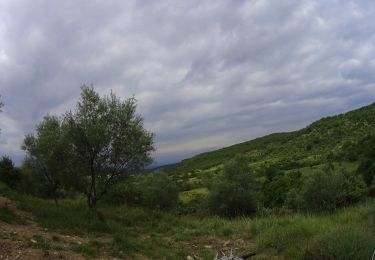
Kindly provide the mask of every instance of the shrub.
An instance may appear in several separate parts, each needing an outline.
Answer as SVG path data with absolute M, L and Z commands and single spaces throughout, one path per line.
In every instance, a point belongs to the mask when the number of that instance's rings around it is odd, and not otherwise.
M 143 205 L 152 208 L 163 209 L 170 208 L 176 205 L 178 197 L 178 191 L 177 186 L 169 176 L 165 172 L 156 171 L 147 176 L 142 180 L 140 184 L 142 189 L 141 194 L 141 198 Z
M 14 165 L 12 161 L 9 157 L 5 156 L 0 160 L 0 180 L 12 188 L 16 188 L 21 179 L 21 175 L 18 169 L 14 167 Z
M 337 208 L 357 202 L 361 199 L 365 191 L 365 185 L 362 179 L 356 175 L 343 170 L 335 171 L 331 168 L 326 168 L 326 171 L 319 171 L 312 174 L 306 180 L 302 188 L 302 198 L 304 202 L 305 209 L 315 211 L 320 211 L 333 210 Z
M 361 175 L 366 184 L 369 186 L 371 185 L 374 179 L 375 173 L 375 163 L 373 160 L 369 159 L 362 161 L 357 170 L 357 173 Z
M 301 208 L 304 203 L 302 196 L 298 190 L 294 188 L 290 189 L 286 195 L 286 196 L 284 204 L 285 207 L 292 210 L 297 210 L 301 209 Z
M 348 259 L 355 260 L 370 259 L 375 248 L 375 239 L 373 234 L 367 231 L 358 228 L 342 227 L 333 229 L 314 237 L 306 251 L 305 258 L 306 260 L 321 259 Z
M 277 175 L 270 180 L 268 177 L 263 186 L 262 193 L 263 191 L 263 197 L 264 205 L 267 207 L 278 207 L 282 206 L 286 198 L 288 191 L 290 188 L 290 183 L 289 178 L 288 178 L 281 172 L 276 172 Z
M 257 197 L 255 187 L 255 177 L 253 172 L 249 169 L 245 156 L 237 156 L 236 158 L 228 162 L 224 167 L 224 174 L 218 178 L 212 186 L 209 198 L 208 199 L 208 206 L 211 212 L 220 215 L 231 217 L 249 215 L 255 213 L 257 206 Z
M 118 205 L 126 204 L 129 205 L 136 205 L 141 203 L 141 191 L 140 187 L 138 187 L 137 183 L 141 178 L 137 176 L 129 176 L 128 178 L 116 184 L 109 190 L 108 191 L 104 198 L 105 201 L 111 204 Z

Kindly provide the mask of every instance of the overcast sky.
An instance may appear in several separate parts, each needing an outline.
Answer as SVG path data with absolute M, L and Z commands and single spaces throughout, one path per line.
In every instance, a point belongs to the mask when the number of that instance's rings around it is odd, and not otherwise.
M 0 116 L 0 155 L 8 154 L 18 162 L 25 156 L 20 148 L 24 135 L 33 131 L 45 114 L 60 114 L 74 107 L 78 99 L 82 83 L 91 84 L 102 94 L 107 94 L 112 90 L 124 99 L 134 95 L 138 100 L 138 112 L 143 115 L 146 127 L 156 135 L 155 143 L 157 148 L 154 156 L 159 164 L 176 161 L 200 152 L 214 149 L 255 138 L 276 131 L 287 131 L 299 129 L 321 117 L 351 110 L 375 101 L 375 1 L 285 0 L 222 1 L 216 0 L 155 1 L 33 0 L 0 0 L 0 96 L 5 105 Z

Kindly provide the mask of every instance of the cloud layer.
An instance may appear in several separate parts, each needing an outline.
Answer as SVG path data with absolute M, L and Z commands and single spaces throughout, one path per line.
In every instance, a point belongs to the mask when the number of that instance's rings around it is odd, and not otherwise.
M 20 145 L 25 134 L 32 131 L 45 114 L 59 114 L 73 107 L 79 97 L 79 88 L 83 83 L 92 84 L 103 95 L 112 90 L 125 99 L 134 94 L 139 101 L 139 111 L 145 119 L 146 127 L 156 134 L 157 151 L 155 157 L 159 163 L 171 162 L 193 154 L 243 141 L 275 131 L 285 131 L 297 129 L 321 117 L 349 110 L 373 102 L 375 98 L 375 1 L 278 1 L 264 0 L 242 1 L 113 1 L 91 1 L 6 0 L 0 2 L 0 94 L 5 105 L 0 117 L 0 155 L 8 154 L 19 160 L 23 155 Z

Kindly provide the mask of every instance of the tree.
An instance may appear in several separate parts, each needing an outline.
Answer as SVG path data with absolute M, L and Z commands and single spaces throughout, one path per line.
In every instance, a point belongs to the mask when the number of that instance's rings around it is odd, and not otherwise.
M 346 171 L 342 169 L 336 171 L 333 169 L 327 168 L 322 171 L 318 171 L 311 174 L 306 180 L 302 188 L 301 196 L 302 196 L 306 209 L 314 211 L 330 211 L 359 201 L 363 197 L 365 190 L 365 184 L 360 176 Z
M 140 182 L 142 189 L 141 198 L 144 205 L 151 208 L 164 209 L 170 208 L 176 204 L 178 199 L 178 190 L 177 186 L 174 182 L 171 177 L 170 177 L 165 173 L 160 171 L 156 171 L 144 177 L 143 181 Z
M 60 186 L 65 168 L 62 160 L 65 158 L 66 146 L 59 117 L 46 115 L 43 120 L 36 128 L 36 135 L 30 134 L 25 137 L 22 148 L 27 152 L 27 156 L 25 162 L 26 165 L 37 170 L 42 175 L 46 188 L 46 195 L 52 196 L 57 206 L 57 201 L 58 195 L 57 191 Z
M 256 185 L 254 172 L 249 169 L 246 157 L 241 155 L 224 164 L 224 174 L 218 178 L 212 186 L 208 200 L 209 209 L 214 213 L 230 217 L 249 215 L 255 213 L 257 206 L 257 194 L 255 189 Z
M 363 179 L 367 185 L 368 186 L 370 186 L 372 183 L 374 179 L 375 173 L 375 162 L 371 159 L 366 159 L 362 161 L 358 167 L 357 172 L 359 174 L 363 177 Z
M 9 157 L 5 156 L 4 155 L 0 161 L 0 180 L 12 188 L 16 188 L 19 183 L 21 179 L 21 177 L 20 173 L 18 169 L 14 167 L 14 165 L 12 161 Z
M 69 170 L 69 178 L 71 186 L 86 195 L 89 208 L 101 219 L 101 215 L 97 210 L 97 203 L 112 185 L 118 181 L 124 175 L 135 172 L 143 168 L 147 165 L 152 162 L 151 153 L 154 149 L 153 144 L 153 134 L 144 129 L 142 116 L 136 114 L 136 101 L 134 97 L 123 101 L 112 93 L 109 96 L 101 97 L 95 92 L 93 88 L 85 85 L 81 87 L 81 98 L 75 110 L 67 112 L 64 116 L 62 127 L 64 134 L 65 141 L 68 145 L 64 156 L 66 161 L 65 165 Z
M 127 174 L 136 172 L 152 162 L 151 153 L 154 149 L 153 144 L 153 134 L 144 129 L 142 116 L 136 114 L 136 101 L 134 97 L 123 101 L 112 93 L 108 96 L 102 97 L 91 87 L 83 85 L 81 89 L 81 97 L 75 110 L 65 113 L 60 119 L 55 116 L 46 116 L 42 122 L 37 126 L 36 135 L 29 135 L 25 137 L 23 148 L 28 154 L 27 161 L 41 172 L 49 183 L 51 188 L 55 195 L 60 184 L 86 194 L 89 209 L 100 218 L 103 218 L 97 210 L 97 203 L 114 183 Z

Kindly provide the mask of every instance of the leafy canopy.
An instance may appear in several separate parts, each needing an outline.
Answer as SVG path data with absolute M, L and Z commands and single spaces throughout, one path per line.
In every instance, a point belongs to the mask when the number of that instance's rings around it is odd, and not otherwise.
M 46 116 L 43 122 L 37 126 L 37 134 L 25 136 L 24 148 L 28 153 L 29 157 L 34 163 L 35 167 L 63 183 L 67 186 L 86 195 L 89 207 L 95 211 L 97 203 L 112 185 L 125 175 L 139 170 L 152 162 L 151 153 L 154 149 L 153 144 L 153 134 L 144 129 L 142 116 L 136 114 L 136 101 L 134 97 L 123 101 L 112 93 L 108 96 L 101 97 L 93 88 L 83 85 L 81 89 L 81 96 L 75 110 L 67 112 L 61 116 L 61 120 L 57 117 Z

